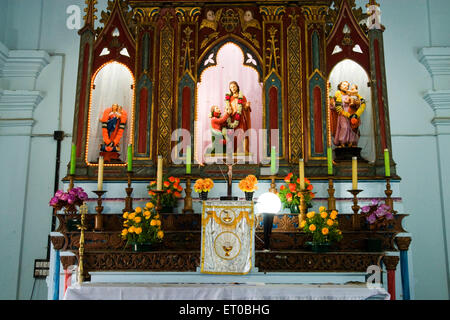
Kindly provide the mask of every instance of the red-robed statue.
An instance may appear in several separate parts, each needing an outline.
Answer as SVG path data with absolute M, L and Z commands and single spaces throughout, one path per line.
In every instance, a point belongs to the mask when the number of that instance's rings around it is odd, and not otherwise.
M 102 132 L 103 142 L 100 147 L 100 151 L 102 152 L 105 157 L 105 161 L 112 159 L 118 159 L 120 150 L 120 142 L 122 138 L 126 123 L 127 119 L 127 113 L 120 105 L 114 104 L 109 108 L 105 109 L 101 118 L 100 121 L 102 124 Z

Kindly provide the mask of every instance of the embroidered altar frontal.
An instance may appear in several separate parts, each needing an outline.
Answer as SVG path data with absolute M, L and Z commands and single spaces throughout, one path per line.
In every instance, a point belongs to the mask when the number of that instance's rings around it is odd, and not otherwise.
M 202 220 L 201 272 L 212 274 L 246 274 L 250 272 L 252 267 L 252 261 L 254 257 L 254 246 L 255 220 L 253 202 L 249 201 L 203 201 Z

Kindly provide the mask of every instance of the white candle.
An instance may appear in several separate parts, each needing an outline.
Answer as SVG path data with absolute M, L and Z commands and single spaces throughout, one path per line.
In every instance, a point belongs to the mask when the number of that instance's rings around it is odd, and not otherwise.
M 355 190 L 357 189 L 357 179 L 358 181 L 357 175 L 358 177 L 357 170 L 357 157 L 352 157 L 352 189 Z
M 305 160 L 301 159 L 299 161 L 299 173 L 300 185 L 300 189 L 303 190 L 305 189 L 304 169 L 304 161 Z
M 157 190 L 162 190 L 162 184 L 163 166 L 163 160 L 162 156 L 158 156 L 157 167 Z
M 103 156 L 101 156 L 99 157 L 98 166 L 98 191 L 102 191 L 103 189 L 103 174 L 104 164 L 104 160 Z

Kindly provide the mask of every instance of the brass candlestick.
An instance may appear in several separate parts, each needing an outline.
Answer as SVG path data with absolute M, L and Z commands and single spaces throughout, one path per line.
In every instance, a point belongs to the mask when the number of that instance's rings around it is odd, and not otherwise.
M 328 209 L 331 210 L 336 210 L 336 200 L 334 196 L 335 191 L 333 181 L 331 174 L 328 179 L 328 195 L 329 193 L 328 202 Z
M 158 215 L 159 215 L 162 209 L 161 198 L 161 197 L 164 192 L 163 190 L 155 190 L 152 192 L 156 193 L 157 199 L 157 203 L 155 207 L 155 209 Z
M 79 257 L 78 278 L 78 283 L 80 284 L 84 281 L 84 277 L 83 272 L 84 272 L 83 267 L 84 245 L 84 241 L 85 243 L 84 237 L 84 233 L 86 229 L 85 224 L 85 216 L 88 210 L 87 206 L 84 201 L 83 206 L 80 206 L 81 220 L 81 225 L 78 226 L 78 228 L 81 232 L 80 236 Z
M 299 221 L 298 222 L 299 226 L 302 221 L 306 220 L 306 208 L 307 210 L 306 204 L 305 197 L 309 190 L 303 189 L 299 191 L 301 192 L 301 194 L 299 208 L 300 213 L 298 216 Z
M 184 201 L 184 206 L 183 213 L 194 213 L 192 206 L 192 199 L 191 192 L 192 194 L 191 183 L 191 179 L 190 175 L 187 175 L 186 182 L 185 194 L 186 194 Z
M 68 190 L 71 191 L 69 190 L 73 189 L 74 185 L 74 176 L 75 175 L 71 174 L 69 176 L 69 186 Z
M 385 203 L 387 205 L 391 208 L 393 214 L 397 213 L 398 212 L 394 210 L 393 201 L 393 200 L 391 197 L 391 196 L 393 192 L 391 189 L 390 181 L 390 177 L 387 176 L 386 179 L 386 188 L 385 192 L 386 196 Z
M 271 176 L 271 182 L 269 192 L 271 192 L 277 194 L 277 191 L 275 181 L 275 176 Z
M 352 218 L 352 222 L 353 230 L 360 230 L 360 217 L 358 213 L 360 206 L 359 207 L 358 202 L 357 195 L 364 190 L 356 189 L 347 190 L 353 195 L 353 206 L 351 207 L 354 213 Z
M 102 201 L 102 196 L 107 192 L 102 190 L 96 190 L 98 191 L 93 191 L 97 196 L 98 197 L 97 201 L 97 205 L 95 208 L 97 213 L 95 217 L 95 225 L 94 230 L 97 231 L 103 231 L 103 218 L 102 214 L 101 214 L 103 210 Z
M 131 188 L 131 178 L 133 174 L 133 171 L 127 171 L 128 185 L 128 186 L 129 187 L 125 188 L 127 196 L 125 199 L 125 208 L 121 211 L 126 212 L 132 212 L 133 210 L 132 199 L 131 195 L 133 190 L 133 188 Z

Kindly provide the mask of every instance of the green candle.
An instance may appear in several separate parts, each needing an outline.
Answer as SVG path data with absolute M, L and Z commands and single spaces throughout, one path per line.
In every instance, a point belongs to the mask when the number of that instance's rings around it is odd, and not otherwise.
M 332 175 L 333 173 L 332 156 L 332 149 L 333 148 L 329 147 L 327 149 L 327 154 L 328 170 L 328 175 Z
M 189 145 L 187 146 L 186 155 L 186 174 L 191 174 L 191 146 Z
M 390 166 L 389 153 L 388 149 L 384 149 L 384 153 L 385 167 L 385 175 L 389 177 L 390 175 Z
M 271 149 L 271 174 L 275 174 L 276 172 L 276 151 L 275 146 L 272 146 Z
M 71 153 L 70 170 L 70 175 L 74 175 L 75 174 L 76 162 L 76 146 L 73 142 L 72 144 Z
M 128 166 L 127 171 L 131 172 L 132 170 L 132 144 L 129 144 L 128 147 L 127 154 Z

